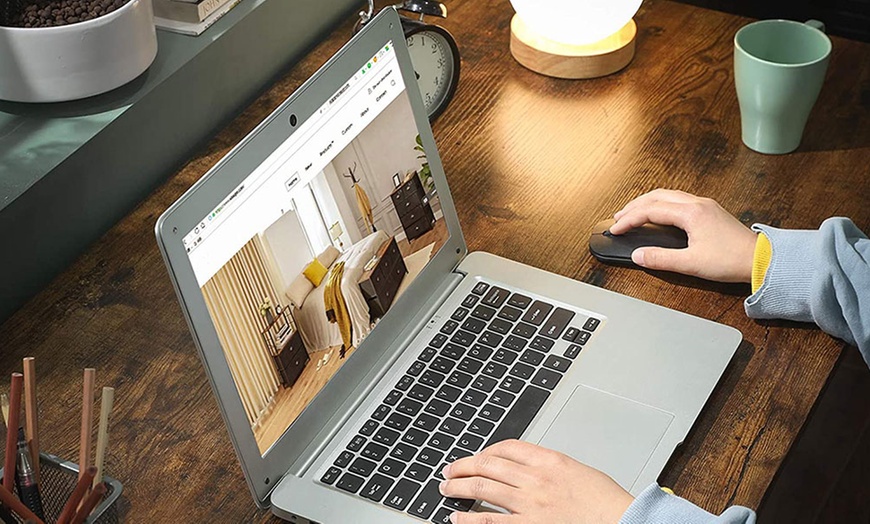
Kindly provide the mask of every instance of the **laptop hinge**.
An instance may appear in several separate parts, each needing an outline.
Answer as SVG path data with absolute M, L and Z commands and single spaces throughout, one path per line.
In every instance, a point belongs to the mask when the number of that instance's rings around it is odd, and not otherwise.
M 465 276 L 458 272 L 450 272 L 435 289 L 425 307 L 420 310 L 397 335 L 386 352 L 373 367 L 378 372 L 369 379 L 363 380 L 332 420 L 328 421 L 309 447 L 301 455 L 299 460 L 291 466 L 287 473 L 301 477 L 309 470 L 328 446 L 377 386 L 385 375 L 392 370 L 393 364 L 401 357 L 408 346 L 426 325 L 430 319 L 462 281 Z

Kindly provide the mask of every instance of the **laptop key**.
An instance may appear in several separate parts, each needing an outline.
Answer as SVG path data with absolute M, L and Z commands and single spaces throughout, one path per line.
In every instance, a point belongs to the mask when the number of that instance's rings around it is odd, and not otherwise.
M 475 338 L 475 334 L 470 332 L 460 329 L 451 337 L 451 341 L 459 345 L 467 348 L 474 342 Z
M 454 510 L 442 507 L 436 513 L 431 522 L 434 524 L 451 524 L 450 516 Z
M 330 467 L 327 471 L 321 478 L 321 482 L 330 485 L 332 485 L 336 480 L 342 471 L 338 467 Z
M 476 418 L 469 424 L 468 431 L 478 435 L 484 437 L 488 436 L 493 430 L 495 426 L 492 422 L 484 420 L 480 418 Z
M 569 368 L 571 364 L 571 360 L 567 359 L 563 357 L 559 357 L 555 355 L 549 355 L 544 363 L 544 368 L 549 368 L 562 373 L 566 372 Z
M 503 407 L 509 407 L 510 405 L 517 396 L 504 390 L 498 389 L 490 398 L 490 403 Z
M 433 431 L 437 428 L 439 423 L 439 419 L 430 415 L 423 413 L 425 414 L 420 414 L 414 422 L 414 427 L 421 429 L 425 431 Z
M 440 331 L 445 334 L 450 335 L 459 327 L 459 323 L 451 319 L 446 322 L 442 327 Z
M 402 391 L 406 391 L 414 382 L 414 378 L 405 374 L 399 381 L 396 385 L 396 389 Z
M 471 292 L 476 295 L 484 295 L 489 287 L 489 284 L 488 284 L 484 282 L 478 282 L 474 287 Z
M 504 415 L 505 409 L 501 407 L 490 404 L 487 404 L 481 409 L 479 414 L 481 418 L 495 422 L 496 422 Z
M 434 392 L 434 389 L 418 384 L 412 388 L 408 391 L 407 396 L 414 399 L 424 402 L 428 400 Z
M 554 342 L 552 339 L 546 338 L 542 336 L 536 336 L 531 342 L 529 347 L 536 350 L 544 352 L 548 352 L 554 346 Z
M 338 481 L 335 486 L 351 493 L 356 493 L 364 483 L 364 479 L 351 473 L 345 473 Z
M 474 416 L 476 412 L 475 408 L 466 404 L 461 403 L 455 406 L 454 406 L 450 413 L 450 416 L 463 421 L 469 421 Z
M 507 335 L 513 327 L 512 323 L 505 320 L 498 318 L 496 318 L 491 321 L 489 325 L 489 329 L 495 332 L 503 335 Z
M 486 399 L 486 395 L 478 390 L 472 389 L 468 389 L 462 396 L 462 402 L 466 403 L 472 406 L 476 406 L 478 407 L 483 404 Z
M 377 464 L 371 461 L 364 458 L 357 458 L 350 466 L 348 469 L 351 472 L 359 475 L 364 477 L 368 477 L 376 468 Z
M 504 365 L 497 362 L 488 362 L 483 371 L 484 375 L 490 376 L 496 379 L 501 378 L 505 374 L 507 370 L 507 366 Z
M 435 466 L 444 458 L 444 453 L 440 451 L 436 450 L 432 448 L 426 447 L 421 450 L 417 457 L 418 461 L 430 466 Z
M 447 340 L 448 337 L 444 333 L 436 334 L 430 342 L 430 345 L 436 348 L 441 348 Z
M 474 500 L 468 499 L 449 498 L 445 498 L 443 502 L 444 506 L 456 510 L 462 511 L 466 511 L 470 510 L 474 503 Z
M 579 354 L 582 349 L 582 346 L 575 344 L 571 344 L 568 348 L 564 353 L 564 356 L 571 359 L 575 359 Z
M 455 365 L 455 361 L 447 359 L 443 357 L 436 357 L 430 364 L 430 368 L 435 371 L 445 374 L 449 373 Z
M 410 462 L 413 458 L 417 451 L 417 449 L 407 444 L 403 443 L 397 443 L 394 449 L 390 452 L 390 456 L 405 462 Z
M 438 429 L 441 431 L 454 436 L 458 436 L 463 431 L 465 427 L 465 423 L 455 418 L 447 417 L 441 424 Z
M 453 448 L 445 457 L 445 461 L 448 463 L 456 462 L 455 461 L 465 457 L 471 456 L 472 454 L 471 452 L 466 450 L 457 448 Z
M 385 404 L 392 406 L 396 405 L 402 397 L 402 393 L 397 390 L 392 390 L 387 396 L 384 400 Z
M 454 371 L 447 380 L 449 384 L 459 388 L 465 388 L 471 382 L 472 378 L 469 374 L 459 371 Z
M 452 319 L 460 322 L 465 319 L 469 312 L 469 309 L 461 307 L 455 310 L 451 316 Z
M 382 404 L 372 413 L 372 418 L 378 421 L 382 421 L 386 418 L 390 411 L 390 407 Z
M 472 387 L 488 393 L 494 389 L 497 385 L 497 381 L 490 377 L 483 375 L 478 375 L 472 384 Z
M 392 479 L 375 473 L 360 493 L 361 496 L 376 502 L 380 502 L 392 486 L 394 482 Z
M 519 354 L 517 352 L 511 351 L 503 348 L 499 349 L 493 357 L 493 361 L 506 365 L 510 365 L 515 361 Z
M 582 328 L 590 332 L 593 331 L 600 325 L 600 320 L 596 318 L 589 317 Z
M 453 444 L 456 439 L 453 437 L 444 433 L 436 432 L 429 440 L 427 444 L 432 447 L 442 451 L 446 451 Z
M 469 308 L 473 307 L 477 302 L 480 298 L 478 296 L 471 294 L 473 295 L 467 295 L 463 301 L 462 306 Z
M 504 347 L 515 351 L 519 351 L 523 350 L 528 343 L 527 339 L 514 335 L 508 335 L 506 339 L 503 344 Z
M 378 426 L 378 422 L 374 420 L 370 419 L 364 423 L 359 432 L 361 434 L 366 436 L 370 436 L 374 433 Z
M 482 304 L 480 304 L 472 310 L 471 315 L 477 318 L 488 322 L 490 320 L 495 316 L 496 310 L 492 308 Z
M 406 429 L 411 422 L 411 417 L 404 415 L 400 413 L 393 413 L 385 420 L 384 425 L 393 429 L 400 431 Z
M 344 469 L 347 465 L 351 462 L 355 455 L 349 451 L 342 451 L 342 453 L 338 456 L 334 462 L 334 465 Z
M 483 443 L 483 439 L 481 437 L 468 432 L 459 437 L 456 443 L 458 446 L 473 452 L 479 450 Z
M 557 339 L 560 337 L 570 321 L 574 318 L 575 314 L 574 312 L 564 308 L 557 307 L 550 315 L 540 330 L 540 333 L 545 336 L 553 339 Z
M 386 458 L 377 470 L 380 472 L 395 478 L 399 476 L 403 471 L 406 465 L 401 462 L 391 458 Z
M 539 364 L 544 360 L 545 354 L 535 350 L 531 349 L 527 349 L 520 357 L 520 361 L 530 365 L 534 365 L 535 366 Z
M 569 326 L 566 330 L 562 337 L 562 339 L 569 342 L 573 342 L 579 333 L 579 328 L 573 326 Z
M 422 403 L 412 399 L 406 398 L 401 401 L 401 403 L 396 407 L 396 411 L 410 416 L 414 416 L 419 413 L 420 409 L 424 406 Z
M 453 402 L 458 399 L 461 394 L 461 390 L 452 386 L 444 384 L 438 391 L 436 395 L 437 398 L 448 402 Z
M 541 301 L 535 300 L 530 306 L 523 316 L 522 319 L 523 321 L 536 326 L 541 326 L 544 322 L 546 318 L 553 309 L 552 305 Z
M 433 387 L 437 387 L 445 380 L 445 375 L 436 372 L 431 370 L 427 370 L 422 373 L 418 380 L 422 384 L 424 384 Z
M 405 479 L 400 479 L 396 485 L 386 498 L 383 503 L 388 506 L 403 511 L 407 507 L 412 499 L 421 488 L 421 484 Z
M 498 313 L 497 317 L 513 322 L 515 322 L 520 319 L 523 314 L 521 310 L 514 307 L 508 306 L 504 306 Z
M 430 480 L 407 510 L 407 512 L 413 516 L 423 519 L 428 519 L 438 506 L 442 499 L 441 495 L 438 488 L 439 482 L 435 480 Z
M 386 446 L 381 445 L 374 442 L 371 442 L 360 452 L 363 457 L 376 461 L 379 461 L 387 455 L 389 450 Z
M 521 362 L 517 362 L 511 369 L 509 372 L 510 374 L 518 377 L 523 379 L 527 379 L 531 378 L 534 373 L 535 369 L 531 366 L 528 365 Z
M 517 399 L 517 401 L 504 418 L 487 442 L 486 447 L 501 441 L 520 437 L 535 416 L 546 401 L 549 396 L 549 392 L 533 386 L 528 386 Z
M 482 361 L 486 361 L 493 353 L 494 349 L 478 344 L 476 344 L 469 350 L 468 355 L 474 358 L 476 358 Z
M 387 446 L 391 446 L 399 439 L 400 433 L 392 429 L 383 427 L 378 430 L 372 438 L 372 441 Z
M 481 302 L 496 308 L 501 307 L 510 295 L 509 291 L 493 285 L 488 292 L 483 298 Z
M 592 334 L 590 332 L 581 330 L 577 337 L 575 338 L 575 342 L 578 344 L 583 345 L 588 342 Z
M 546 368 L 540 368 L 530 382 L 531 383 L 549 390 L 553 390 L 560 380 L 562 376 L 561 374 Z
M 429 362 L 434 356 L 437 352 L 436 348 L 430 347 L 426 347 L 421 353 L 419 357 L 418 357 L 420 361 L 425 362 Z
M 350 441 L 346 448 L 351 451 L 355 452 L 361 450 L 366 441 L 366 437 L 360 435 L 356 435 Z
M 514 293 L 508 300 L 508 304 L 512 306 L 524 309 L 532 302 L 531 298 L 524 295 L 518 293 Z
M 501 388 L 508 391 L 512 393 L 519 393 L 522 389 L 524 385 L 523 381 L 513 376 L 508 375 L 503 380 L 500 385 Z
M 431 400 L 426 407 L 425 412 L 435 416 L 441 417 L 445 416 L 452 406 L 448 403 L 443 401 L 436 398 Z
M 409 428 L 406 432 L 402 437 L 402 441 L 406 443 L 411 444 L 418 447 L 423 445 L 427 439 L 429 434 L 423 431 L 413 428 Z
M 427 480 L 431 475 L 433 471 L 433 467 L 426 466 L 418 462 L 414 462 L 404 471 L 404 476 L 420 482 Z
M 420 375 L 425 368 L 425 363 L 418 360 L 411 365 L 407 371 L 408 375 L 416 377 L 416 376 Z
M 441 351 L 441 355 L 448 358 L 455 360 L 459 360 L 465 352 L 467 348 L 454 344 L 448 343 Z
M 497 347 L 504 340 L 504 336 L 494 332 L 490 331 L 486 331 L 481 334 L 478 340 L 480 343 L 492 347 Z
M 469 318 L 461 325 L 461 329 L 472 333 L 477 334 L 481 333 L 486 327 L 486 323 L 482 320 L 475 318 Z
M 519 322 L 512 331 L 512 333 L 521 337 L 528 339 L 532 337 L 535 333 L 537 328 L 530 324 L 523 322 Z
M 472 358 L 466 357 L 458 364 L 457 369 L 472 374 L 476 374 L 483 366 L 482 362 Z

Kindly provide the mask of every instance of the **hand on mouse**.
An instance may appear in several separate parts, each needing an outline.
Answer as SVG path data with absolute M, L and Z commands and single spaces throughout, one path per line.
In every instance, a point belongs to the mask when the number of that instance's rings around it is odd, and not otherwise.
M 507 440 L 488 447 L 476 455 L 458 460 L 444 469 L 446 480 L 441 485 L 441 492 L 444 496 L 481 500 L 508 510 L 511 514 L 455 512 L 451 517 L 452 524 L 616 524 L 634 499 L 608 476 L 561 453 L 543 448 L 533 444 L 516 440 Z
M 650 269 L 671 271 L 721 282 L 750 282 L 756 238 L 756 234 L 745 226 L 712 199 L 699 197 L 680 191 L 658 189 L 635 198 L 614 215 L 615 223 L 609 231 L 617 236 L 647 223 L 676 226 L 684 230 L 688 237 L 688 247 L 684 249 L 669 249 L 654 247 L 638 248 L 632 254 L 632 261 L 639 266 Z

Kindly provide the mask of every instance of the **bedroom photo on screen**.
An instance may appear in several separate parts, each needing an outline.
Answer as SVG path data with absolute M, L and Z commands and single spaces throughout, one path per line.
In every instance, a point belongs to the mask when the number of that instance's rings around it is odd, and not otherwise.
M 449 237 L 438 198 L 417 133 L 407 94 L 403 91 L 341 149 L 331 150 L 334 141 L 316 151 L 321 156 L 332 156 L 320 171 L 300 173 L 295 166 L 279 166 L 275 175 L 287 182 L 274 220 L 255 234 L 200 286 L 261 453 L 265 454 L 355 351 Z

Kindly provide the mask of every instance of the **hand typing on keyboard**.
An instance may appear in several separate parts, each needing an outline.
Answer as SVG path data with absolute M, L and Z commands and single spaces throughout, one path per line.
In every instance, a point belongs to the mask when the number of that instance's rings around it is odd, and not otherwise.
M 634 498 L 606 475 L 561 453 L 518 440 L 506 440 L 490 446 L 475 456 L 459 459 L 445 468 L 443 472 L 446 479 L 440 486 L 441 494 L 448 497 L 481 500 L 508 510 L 510 514 L 454 512 L 450 519 L 453 524 L 592 524 L 617 523 Z

